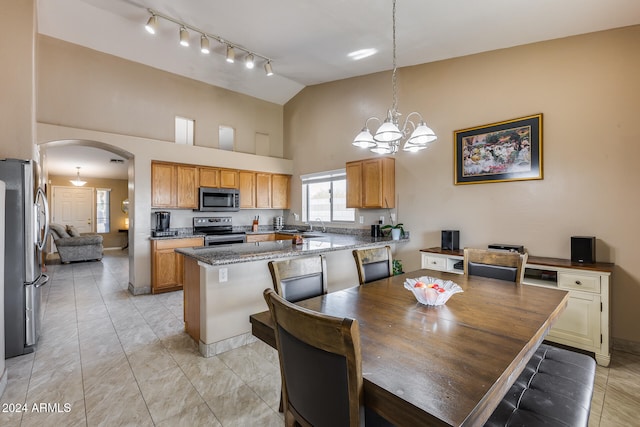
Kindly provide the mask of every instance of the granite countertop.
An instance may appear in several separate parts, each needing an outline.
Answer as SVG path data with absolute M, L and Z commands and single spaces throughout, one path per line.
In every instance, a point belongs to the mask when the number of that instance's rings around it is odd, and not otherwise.
M 368 236 L 331 233 L 322 233 L 321 237 L 303 238 L 303 245 L 293 245 L 290 240 L 282 240 L 252 243 L 235 244 L 205 247 L 181 248 L 174 250 L 177 252 L 201 262 L 213 266 L 226 265 L 254 261 L 310 255 L 333 251 L 379 246 L 384 243 L 407 243 L 409 239 L 392 240 L 388 237 L 377 238 Z

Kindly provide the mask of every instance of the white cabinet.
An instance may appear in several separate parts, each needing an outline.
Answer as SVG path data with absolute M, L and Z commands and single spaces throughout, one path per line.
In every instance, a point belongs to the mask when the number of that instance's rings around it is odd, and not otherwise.
M 561 259 L 529 256 L 525 269 L 524 285 L 552 287 L 569 291 L 568 305 L 547 336 L 549 341 L 593 352 L 599 365 L 608 366 L 610 362 L 610 282 L 614 264 L 602 263 L 583 265 Z M 463 274 L 463 268 L 460 263 L 463 259 L 463 250 L 450 251 L 437 248 L 421 249 L 421 268 Z

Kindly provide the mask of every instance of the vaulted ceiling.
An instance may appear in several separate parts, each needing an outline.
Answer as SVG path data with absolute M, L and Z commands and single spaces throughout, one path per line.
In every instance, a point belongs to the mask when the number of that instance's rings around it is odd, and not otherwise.
M 49 36 L 279 104 L 284 104 L 305 86 L 392 69 L 392 0 L 281 0 L 275 1 L 253 0 L 216 1 L 212 0 L 38 0 L 38 32 Z M 397 48 L 398 66 L 407 66 L 535 42 L 640 23 L 640 0 L 397 0 Z M 245 69 L 240 56 L 234 65 L 225 62 L 225 46 L 211 40 L 212 52 L 208 56 L 199 52 L 200 34 L 190 31 L 191 46 L 187 48 L 178 45 L 179 26 L 159 18 L 157 34 L 151 36 L 143 28 L 150 15 L 147 9 L 152 9 L 205 32 L 216 35 L 273 60 L 274 76 L 267 77 L 260 61 L 253 70 Z M 377 54 L 355 61 L 347 54 L 362 49 L 374 49 Z

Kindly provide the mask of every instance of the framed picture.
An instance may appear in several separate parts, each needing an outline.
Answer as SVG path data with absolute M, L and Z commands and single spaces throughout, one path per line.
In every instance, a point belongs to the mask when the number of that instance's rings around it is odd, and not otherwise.
M 454 177 L 456 185 L 523 180 L 531 180 L 542 179 L 543 175 L 542 160 L 542 114 L 530 116 L 471 128 L 454 131 Z

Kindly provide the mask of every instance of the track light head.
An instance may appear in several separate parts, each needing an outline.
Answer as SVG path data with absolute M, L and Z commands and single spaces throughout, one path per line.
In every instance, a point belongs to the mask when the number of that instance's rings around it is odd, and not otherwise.
M 253 69 L 255 64 L 254 63 L 254 55 L 252 54 L 248 54 L 245 59 L 245 66 L 249 69 Z
M 229 63 L 234 63 L 235 61 L 235 51 L 233 47 L 228 45 L 227 44 L 226 61 Z
M 209 54 L 210 52 L 210 42 L 208 38 L 203 34 L 201 36 L 201 52 L 204 54 Z
M 179 33 L 180 39 L 180 45 L 187 47 L 189 46 L 189 34 L 187 30 L 184 26 L 182 26 Z
M 267 61 L 264 66 L 265 72 L 267 76 L 271 76 L 273 75 L 273 71 L 271 63 L 271 61 Z
M 154 34 L 156 33 L 157 25 L 157 16 L 153 13 L 150 18 L 148 20 L 146 25 L 145 26 L 146 31 L 150 33 L 150 34 Z

